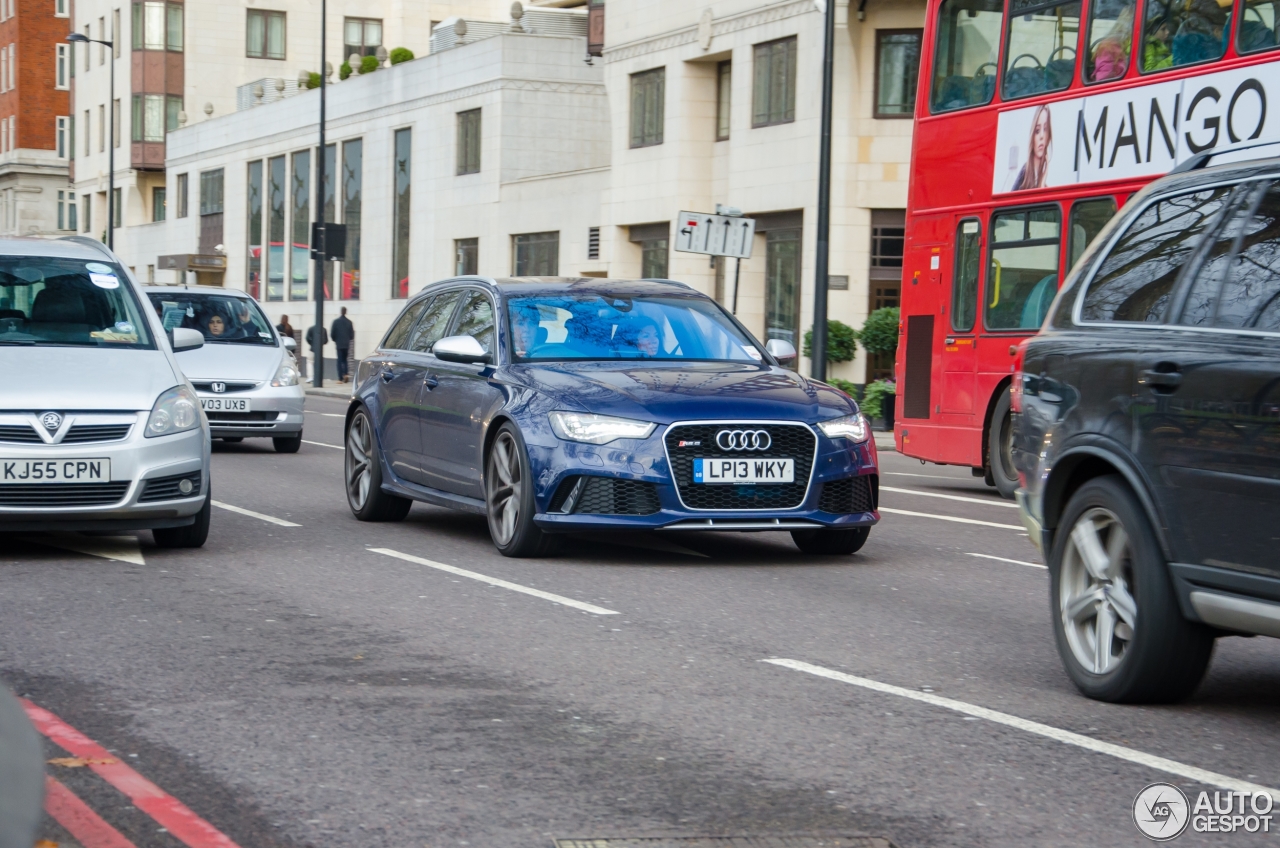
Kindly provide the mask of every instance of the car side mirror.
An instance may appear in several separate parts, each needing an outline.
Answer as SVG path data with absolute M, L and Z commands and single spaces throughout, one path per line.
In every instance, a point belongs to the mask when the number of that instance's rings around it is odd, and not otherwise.
M 282 336 L 282 340 L 284 348 L 291 353 L 296 353 L 297 347 L 297 342 L 292 336 Z
M 435 343 L 432 352 L 437 358 L 444 361 L 470 364 L 481 363 L 488 364 L 492 362 L 492 355 L 485 351 L 478 341 L 473 336 L 459 335 L 444 338 Z
M 771 339 L 766 344 L 766 351 L 776 359 L 782 361 L 793 359 L 797 358 L 797 351 L 791 343 L 780 339 Z
M 169 334 L 171 346 L 174 353 L 198 349 L 204 346 L 204 336 L 200 331 L 188 328 L 173 328 Z

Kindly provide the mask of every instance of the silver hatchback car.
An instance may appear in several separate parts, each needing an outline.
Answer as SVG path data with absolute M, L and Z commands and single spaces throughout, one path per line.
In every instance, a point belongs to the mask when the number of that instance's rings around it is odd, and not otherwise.
M 282 340 L 255 300 L 243 291 L 204 286 L 147 286 L 144 290 L 165 329 L 180 327 L 200 331 L 206 344 L 199 350 L 183 353 L 178 361 L 196 389 L 212 430 L 212 437 L 235 443 L 247 437 L 272 437 L 276 452 L 297 453 L 302 441 L 304 390 L 299 381 L 299 371 L 292 352 L 293 339 Z
M 150 529 L 161 547 L 200 547 L 207 538 L 210 516 L 210 433 L 195 391 L 181 371 L 174 352 L 201 348 L 201 334 L 180 328 L 167 333 L 139 287 L 105 246 L 84 237 L 55 240 L 12 238 L 0 241 L 0 531 L 119 531 Z

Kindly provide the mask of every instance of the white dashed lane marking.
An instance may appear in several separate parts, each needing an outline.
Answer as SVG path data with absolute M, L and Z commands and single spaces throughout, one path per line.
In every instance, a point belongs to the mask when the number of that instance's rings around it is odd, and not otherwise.
M 339 450 L 344 450 L 342 446 L 302 439 L 302 443 Z
M 260 520 L 266 522 L 287 527 L 298 527 L 302 525 L 272 516 L 260 513 L 240 507 L 215 500 L 211 503 L 216 507 Z
M 983 498 L 952 495 L 911 489 L 886 486 L 880 486 L 880 491 L 886 491 L 917 496 L 945 499 L 955 501 L 1008 508 L 1017 509 L 1017 505 L 1006 501 L 992 498 Z
M 389 556 L 488 584 L 542 599 L 597 615 L 616 615 L 618 612 L 558 595 L 546 592 L 485 575 L 385 548 L 368 548 L 370 552 Z
M 1028 567 L 1047 570 L 1046 565 L 980 553 L 973 553 L 971 552 L 966 555 L 997 561 L 1025 566 Z
M 952 516 L 939 515 L 891 508 L 881 506 L 878 510 L 882 513 L 886 513 L 934 519 L 968 524 L 1014 530 L 1025 533 L 1025 528 L 1020 525 L 1007 524 Z
M 1269 793 L 1272 798 L 1280 798 L 1280 791 L 1155 755 L 1099 740 L 1087 736 L 965 702 L 856 676 L 795 660 L 774 658 L 762 661 L 778 666 L 951 710 L 1050 739 L 1057 742 L 1109 756 L 1155 770 L 1179 776 L 1192 781 L 1233 791 L 1252 793 Z

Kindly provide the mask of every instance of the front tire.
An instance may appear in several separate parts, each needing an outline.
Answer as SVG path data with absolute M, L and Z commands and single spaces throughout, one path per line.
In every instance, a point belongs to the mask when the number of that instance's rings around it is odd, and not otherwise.
M 1187 697 L 1198 687 L 1210 660 L 1215 638 L 1210 628 L 1183 617 L 1159 543 L 1141 505 L 1121 478 L 1107 475 L 1087 482 L 1070 498 L 1050 553 L 1051 606 L 1056 644 L 1068 675 L 1083 694 L 1097 700 L 1120 703 L 1174 703 Z
M 501 554 L 508 557 L 536 557 L 551 553 L 558 544 L 558 537 L 545 533 L 534 522 L 535 504 L 531 469 L 526 448 L 516 427 L 508 422 L 501 425 L 486 457 L 485 468 L 485 490 L 488 522 L 493 543 Z
M 869 535 L 870 527 L 858 527 L 846 529 L 795 530 L 790 532 L 795 544 L 804 553 L 814 555 L 849 555 L 861 549 Z
M 297 453 L 300 449 L 302 442 L 302 433 L 291 436 L 273 437 L 273 445 L 276 452 L 290 454 Z
M 152 529 L 153 539 L 158 548 L 200 548 L 206 543 L 210 527 L 212 499 L 210 486 L 201 510 L 197 513 L 193 524 L 181 527 Z
M 407 515 L 412 505 L 412 500 L 387 493 L 382 490 L 382 470 L 372 423 L 365 409 L 361 408 L 352 416 L 347 429 L 344 469 L 345 487 L 349 506 L 357 520 L 374 522 L 400 521 Z
M 1005 388 L 1002 392 L 993 411 L 988 434 L 987 457 L 987 483 L 995 487 L 1002 497 L 1012 500 L 1018 485 L 1017 471 L 1013 461 L 1012 450 L 1013 430 L 1011 412 L 1011 401 L 1009 389 Z

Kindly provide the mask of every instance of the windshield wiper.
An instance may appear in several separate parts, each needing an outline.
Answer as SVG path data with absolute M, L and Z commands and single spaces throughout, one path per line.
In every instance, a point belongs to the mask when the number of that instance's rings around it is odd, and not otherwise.
M 31 346 L 36 345 L 37 341 L 30 339 L 20 339 L 18 340 L 0 340 L 0 345 Z

